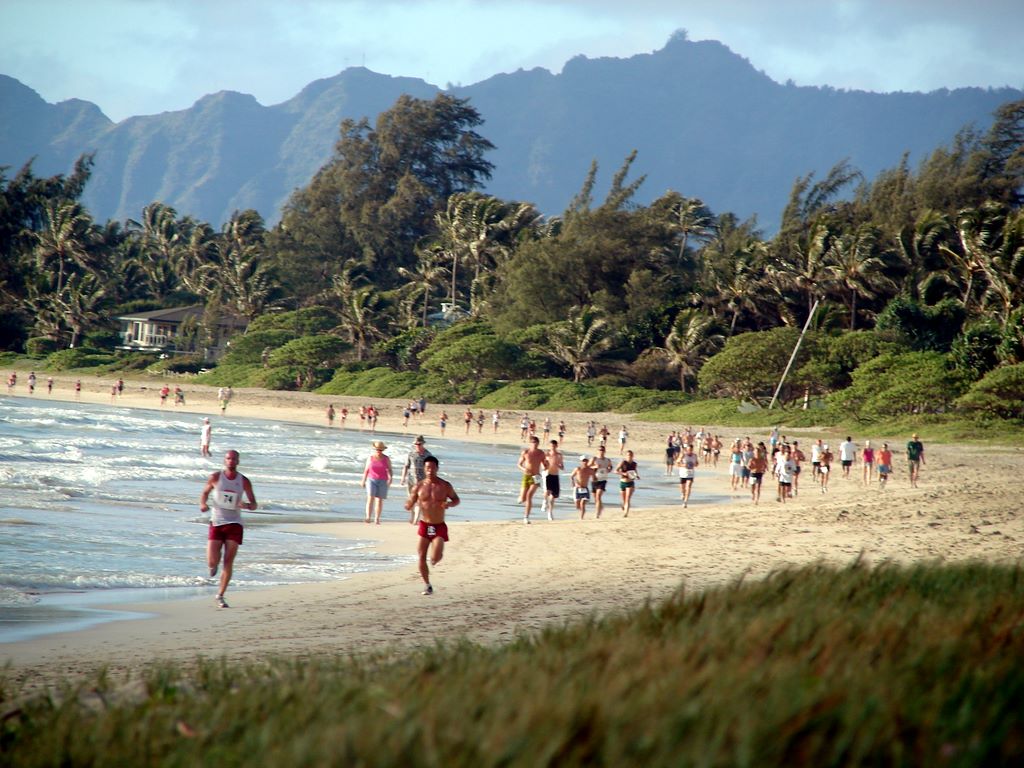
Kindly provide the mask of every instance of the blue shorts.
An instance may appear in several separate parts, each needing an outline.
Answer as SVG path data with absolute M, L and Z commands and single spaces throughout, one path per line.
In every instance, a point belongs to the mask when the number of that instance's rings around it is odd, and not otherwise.
M 386 479 L 378 479 L 368 478 L 367 495 L 370 497 L 385 499 L 387 498 L 388 490 L 388 484 Z

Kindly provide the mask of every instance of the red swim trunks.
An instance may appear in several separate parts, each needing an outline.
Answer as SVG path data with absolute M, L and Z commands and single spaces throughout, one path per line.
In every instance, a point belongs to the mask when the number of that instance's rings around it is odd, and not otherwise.
M 444 541 L 448 542 L 448 531 L 446 523 L 428 523 L 421 520 L 418 524 L 418 535 L 431 541 L 435 538 L 439 537 Z
M 243 525 L 235 523 L 231 523 L 217 526 L 209 525 L 208 541 L 234 541 L 241 546 L 243 539 Z

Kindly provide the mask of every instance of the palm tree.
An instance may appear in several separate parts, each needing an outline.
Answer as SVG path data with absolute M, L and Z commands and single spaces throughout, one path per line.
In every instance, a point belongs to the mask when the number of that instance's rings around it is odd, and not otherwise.
M 734 335 L 736 326 L 741 313 L 746 312 L 759 316 L 761 312 L 759 302 L 765 286 L 765 265 L 768 254 L 767 245 L 745 224 L 738 226 L 724 226 L 702 252 L 704 268 L 702 282 L 707 290 L 702 297 L 704 304 L 711 307 L 716 314 L 719 310 L 730 316 L 728 336 Z
M 953 232 L 952 224 L 946 215 L 938 211 L 929 209 L 922 212 L 917 218 L 914 225 L 905 227 L 899 233 L 897 241 L 904 262 L 909 268 L 904 291 L 915 297 L 927 297 L 937 290 L 945 292 L 950 283 L 945 257 L 941 251 L 941 246 L 946 244 Z
M 157 297 L 161 298 L 177 289 L 179 281 L 176 268 L 182 236 L 175 209 L 162 203 L 157 202 L 149 204 L 143 209 L 141 222 L 128 221 L 132 227 L 138 229 L 141 248 L 139 266 L 149 282 L 151 293 Z
M 69 277 L 63 293 L 55 297 L 56 304 L 60 307 L 65 322 L 71 333 L 69 347 L 74 348 L 77 344 L 79 338 L 87 328 L 101 317 L 99 307 L 106 294 L 106 288 L 93 272 L 83 274 L 74 274 Z
M 832 241 L 830 252 L 830 263 L 826 266 L 827 284 L 840 294 L 849 311 L 850 320 L 849 330 L 856 330 L 857 304 L 858 297 L 875 298 L 878 290 L 887 290 L 895 294 L 897 287 L 896 282 L 885 273 L 889 266 L 879 253 L 880 232 L 873 226 L 864 224 L 853 231 L 841 234 Z
M 678 255 L 678 261 L 682 262 L 691 237 L 697 240 L 705 241 L 715 236 L 717 229 L 715 216 L 702 200 L 695 198 L 686 198 L 676 193 L 671 193 L 677 198 L 672 203 L 669 209 L 672 217 L 671 226 L 680 236 Z
M 669 369 L 678 372 L 681 390 L 687 392 L 687 380 L 695 376 L 704 362 L 719 350 L 726 339 L 718 330 L 717 322 L 713 318 L 694 309 L 685 309 L 678 314 L 666 339 L 663 349 L 667 356 Z
M 384 334 L 378 326 L 380 319 L 379 308 L 382 300 L 370 285 L 346 291 L 341 303 L 340 312 L 342 322 L 339 328 L 348 335 L 348 339 L 355 349 L 357 361 L 362 361 L 370 344 Z
M 565 365 L 573 371 L 574 382 L 579 383 L 591 373 L 597 360 L 610 349 L 614 341 L 610 334 L 607 320 L 601 316 L 596 308 L 591 306 L 583 308 L 575 307 L 569 310 L 569 315 L 566 321 L 552 325 L 544 352 L 550 359 Z
M 91 265 L 90 248 L 95 244 L 97 239 L 95 227 L 87 212 L 76 202 L 51 198 L 44 207 L 42 229 L 38 232 L 32 233 L 35 243 L 33 251 L 37 268 L 44 273 L 56 269 L 56 280 L 53 290 L 58 294 L 63 292 L 68 271 L 76 266 L 87 269 Z
M 984 253 L 982 263 L 988 284 L 984 298 L 987 303 L 996 305 L 999 318 L 1005 327 L 1008 322 L 1012 311 L 1024 302 L 1024 210 L 1019 210 L 1007 216 L 995 249 Z
M 958 213 L 955 225 L 957 241 L 954 247 L 943 245 L 940 250 L 946 258 L 949 273 L 961 287 L 961 300 L 966 313 L 977 287 L 976 280 L 985 276 L 985 262 L 988 254 L 997 247 L 997 242 L 1006 213 L 1004 208 L 996 203 L 986 203 L 979 207 L 964 209 Z
M 821 298 L 823 291 L 823 282 L 827 279 L 832 242 L 835 236 L 830 226 L 823 218 L 819 218 L 795 239 L 787 257 L 783 258 L 775 257 L 775 263 L 768 266 L 766 272 L 774 288 L 784 302 L 788 300 L 790 291 L 802 292 L 808 316 L 815 301 Z
M 448 270 L 440 264 L 441 254 L 438 247 L 423 247 L 417 246 L 415 250 L 417 257 L 417 262 L 415 268 L 410 269 L 403 267 L 398 268 L 399 274 L 408 281 L 407 290 L 414 298 L 421 293 L 423 297 L 421 327 L 426 328 L 430 297 L 442 285 Z

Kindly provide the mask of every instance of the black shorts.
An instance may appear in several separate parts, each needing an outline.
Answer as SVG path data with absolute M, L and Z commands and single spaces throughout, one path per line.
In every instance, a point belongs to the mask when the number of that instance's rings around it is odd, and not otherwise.
M 606 490 L 607 480 L 593 480 L 591 486 L 592 491 L 596 492 Z
M 548 494 L 554 498 L 558 498 L 560 494 L 560 476 L 556 474 L 548 474 L 545 478 L 545 486 L 547 494 Z
M 853 462 L 851 461 L 853 460 L 842 460 L 841 463 L 842 467 L 847 468 L 851 466 Z

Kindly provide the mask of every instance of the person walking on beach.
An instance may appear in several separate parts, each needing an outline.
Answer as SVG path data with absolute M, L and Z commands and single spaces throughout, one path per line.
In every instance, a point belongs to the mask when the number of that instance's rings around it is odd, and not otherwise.
M 501 415 L 499 410 L 495 410 L 492 415 L 492 429 L 493 433 L 497 433 L 499 427 Z
M 612 460 L 606 456 L 606 446 L 602 443 L 598 448 L 598 455 L 593 459 L 592 464 L 595 471 L 592 487 L 595 499 L 595 513 L 597 518 L 600 518 L 603 511 L 603 498 L 606 488 L 608 477 L 612 470 L 613 464 Z
M 909 467 L 909 474 L 911 486 L 916 489 L 921 466 L 924 462 L 924 448 L 923 444 L 919 439 L 918 434 L 914 433 L 911 440 L 907 444 L 906 448 Z
M 163 408 L 170 393 L 170 389 L 168 385 L 165 384 L 160 390 L 160 406 Z
M 326 412 L 326 416 L 328 423 L 329 428 L 333 427 L 336 413 L 333 404 L 329 404 Z
M 870 440 L 866 440 L 863 448 L 861 452 L 861 458 L 863 466 L 863 472 L 862 483 L 866 486 L 873 480 L 875 461 L 875 452 L 871 445 Z
M 545 453 L 546 467 L 547 471 L 545 477 L 545 506 L 548 520 L 554 520 L 553 513 L 555 502 L 560 494 L 560 479 L 559 470 L 564 469 L 564 456 L 558 449 L 558 441 L 550 440 L 550 449 Z
M 840 444 L 839 448 L 840 460 L 844 478 L 849 478 L 851 467 L 855 461 L 857 450 L 856 446 L 853 442 L 851 436 L 847 436 L 845 441 Z
M 878 453 L 878 464 L 879 482 L 880 488 L 884 488 L 892 469 L 892 453 L 887 443 L 883 442 L 883 446 Z
M 415 440 L 404 465 L 400 479 L 400 484 L 407 485 L 410 498 L 414 491 L 415 486 L 425 478 L 425 461 L 433 455 L 425 447 L 424 437 L 420 434 Z M 413 525 L 418 518 L 418 508 L 407 508 L 412 510 L 409 522 Z
M 587 455 L 581 455 L 579 459 L 580 463 L 572 472 L 571 479 L 573 485 L 575 505 L 581 520 L 585 517 L 587 502 L 590 498 L 590 484 L 594 475 L 594 470 Z
M 419 570 L 425 586 L 422 595 L 432 595 L 433 591 L 427 559 L 428 553 L 430 557 L 430 565 L 437 565 L 443 557 L 444 545 L 449 539 L 445 516 L 446 510 L 459 504 L 460 500 L 452 485 L 447 481 L 437 476 L 438 460 L 433 456 L 428 456 L 424 462 L 425 477 L 417 483 L 405 504 L 405 508 L 411 512 L 414 506 L 418 507 L 421 517 L 418 528 L 418 548 Z
M 201 456 L 208 457 L 211 455 L 210 447 L 212 435 L 212 427 L 208 417 L 204 417 L 201 429 L 200 445 L 201 451 Z
M 630 510 L 631 500 L 635 490 L 635 482 L 639 477 L 637 463 L 634 459 L 634 455 L 632 450 L 627 450 L 625 456 L 616 469 L 620 479 L 619 485 L 621 496 L 621 508 L 623 511 L 623 517 L 628 517 Z
M 623 455 L 627 441 L 628 437 L 628 431 L 625 425 L 622 426 L 618 434 L 619 450 L 620 455 Z
M 224 469 L 211 474 L 200 495 L 200 510 L 204 513 L 211 511 L 208 534 L 207 557 L 210 578 L 214 578 L 223 559 L 217 602 L 220 608 L 229 608 L 224 596 L 233 573 L 233 565 L 237 552 L 243 541 L 243 525 L 240 509 L 254 510 L 258 507 L 250 479 L 237 471 L 240 459 L 238 450 L 227 450 L 224 459 Z M 212 507 L 208 502 L 212 492 Z
M 224 415 L 227 407 L 233 396 L 233 391 L 231 385 L 221 389 L 218 392 L 218 398 L 221 414 Z
M 685 452 L 681 453 L 675 463 L 678 468 L 678 472 L 680 487 L 680 494 L 683 501 L 683 507 L 687 508 L 695 477 L 695 471 L 699 461 L 699 457 L 695 454 L 692 443 L 688 443 L 685 449 Z
M 529 446 L 522 451 L 517 465 L 523 474 L 519 499 L 519 503 L 524 503 L 524 524 L 530 524 L 530 514 L 532 510 L 532 499 L 542 482 L 542 470 L 546 468 L 546 455 L 539 447 L 539 438 L 534 435 L 529 438 Z
M 379 526 L 381 520 L 383 500 L 387 498 L 388 489 L 392 483 L 393 477 L 392 464 L 390 458 L 384 452 L 388 446 L 382 441 L 377 440 L 372 443 L 374 453 L 368 458 L 365 466 L 361 486 L 367 490 L 367 498 L 365 514 L 365 523 L 371 523 L 371 516 Z
M 28 377 L 28 392 L 30 396 L 34 394 L 35 387 L 37 379 L 36 375 L 33 370 Z
M 47 395 L 52 394 L 53 387 L 54 381 L 52 376 L 48 376 L 47 381 Z

